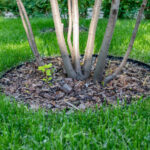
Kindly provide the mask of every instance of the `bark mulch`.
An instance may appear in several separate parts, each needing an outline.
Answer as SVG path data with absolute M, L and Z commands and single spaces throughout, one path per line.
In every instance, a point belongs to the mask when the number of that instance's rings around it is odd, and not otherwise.
M 138 100 L 141 96 L 146 97 L 150 95 L 150 70 L 141 66 L 137 65 L 136 63 L 128 62 L 124 68 L 121 75 L 114 80 L 109 83 L 106 87 L 101 86 L 103 85 L 93 83 L 92 78 L 93 73 L 95 65 L 95 58 L 93 58 L 93 64 L 91 76 L 88 80 L 84 81 L 80 81 L 74 80 L 70 78 L 67 78 L 65 73 L 62 67 L 62 59 L 59 57 L 44 58 L 44 62 L 48 64 L 48 63 L 52 63 L 55 70 L 53 74 L 53 78 L 50 84 L 44 82 L 43 79 L 45 76 L 42 72 L 38 71 L 37 67 L 35 62 L 27 62 L 19 67 L 17 67 L 10 71 L 5 74 L 0 80 L 0 91 L 4 92 L 7 96 L 12 96 L 18 101 L 20 101 L 28 105 L 32 108 L 37 109 L 40 107 L 53 110 L 54 111 L 58 109 L 60 110 L 67 109 L 85 109 L 91 107 L 95 107 L 96 105 L 100 106 L 104 103 L 111 105 L 117 104 L 118 101 L 121 104 L 127 103 L 131 103 L 131 101 Z M 120 63 L 120 60 L 113 60 L 109 59 L 107 64 L 107 68 L 106 73 L 107 75 L 112 73 Z

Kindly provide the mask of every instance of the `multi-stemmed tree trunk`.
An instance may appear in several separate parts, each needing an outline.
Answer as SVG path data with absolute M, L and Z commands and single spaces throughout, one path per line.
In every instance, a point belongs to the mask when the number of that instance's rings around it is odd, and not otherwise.
M 68 0 L 69 25 L 68 32 L 68 37 L 67 39 L 69 48 L 71 52 L 72 62 L 73 63 L 69 62 L 73 70 L 73 73 L 77 75 L 73 76 L 70 77 L 74 78 L 79 79 L 86 79 L 89 77 L 91 69 L 92 63 L 92 57 L 94 46 L 95 37 L 96 29 L 98 21 L 99 14 L 102 1 L 103 0 L 95 0 L 95 3 L 93 9 L 93 14 L 89 30 L 88 38 L 83 61 L 83 67 L 80 66 L 79 39 L 79 25 L 78 0 Z M 106 60 L 108 53 L 108 52 L 112 38 L 116 23 L 119 9 L 120 1 L 121 0 L 112 0 L 111 8 L 110 13 L 109 19 L 105 34 L 100 51 L 96 64 L 96 68 L 94 72 L 94 81 L 96 81 L 101 82 L 103 79 L 103 75 L 105 70 Z M 107 77 L 104 81 L 105 85 L 107 83 L 118 75 L 122 68 L 126 63 L 128 57 L 133 45 L 140 22 L 142 18 L 142 14 L 146 5 L 147 1 L 148 0 L 143 0 L 143 1 L 137 20 L 136 26 L 133 33 L 129 47 L 123 61 L 120 66 L 115 72 L 114 74 Z M 56 30 L 56 35 L 60 28 L 60 23 L 58 23 L 58 20 L 60 20 L 60 16 L 56 15 L 56 10 L 58 15 L 59 11 L 58 6 L 57 0 L 50 0 L 50 1 L 52 8 L 53 17 Z M 72 32 L 72 27 L 73 29 L 73 45 L 71 40 Z M 57 35 L 58 41 L 59 41 L 61 36 Z M 52 7 L 55 3 L 58 7 Z M 63 42 L 65 46 L 66 47 L 67 47 L 65 41 Z M 66 55 L 68 55 L 67 50 L 66 51 Z M 63 32 L 62 35 L 63 37 Z M 65 61 L 64 64 L 65 66 Z
M 83 66 L 82 67 L 80 62 L 79 39 L 79 19 L 78 0 L 68 0 L 68 7 L 69 25 L 68 29 L 67 44 L 65 41 L 63 30 L 63 24 L 61 20 L 59 9 L 58 2 L 57 0 L 50 0 L 50 1 L 53 17 L 56 33 L 57 39 L 61 53 L 62 59 L 63 59 L 64 67 L 68 76 L 69 77 L 80 80 L 83 80 L 88 78 L 90 74 L 92 65 L 92 57 L 94 46 L 95 37 L 97 24 L 98 22 L 100 9 L 102 1 L 103 0 L 95 0 L 95 3 L 93 9 L 93 14 L 89 30 L 87 43 L 85 51 L 85 53 L 83 61 Z M 103 76 L 105 70 L 106 60 L 111 42 L 116 23 L 117 19 L 120 2 L 120 0 L 112 0 L 111 8 L 110 13 L 108 24 L 106 30 L 100 51 L 99 55 L 96 62 L 96 68 L 94 72 L 94 81 L 96 82 L 100 82 L 102 81 L 104 77 Z M 126 53 L 122 62 L 115 72 L 104 79 L 104 82 L 105 85 L 112 80 L 120 73 L 122 69 L 125 65 L 129 55 L 132 49 L 138 29 L 139 26 L 142 18 L 142 15 L 147 3 L 147 0 L 143 0 L 137 19 L 136 23 L 131 39 L 128 49 Z M 41 61 L 35 42 L 32 31 L 31 26 L 24 7 L 21 1 L 22 0 L 17 0 L 18 8 L 19 6 L 20 15 L 22 19 L 23 23 L 28 39 L 31 48 L 35 56 L 38 63 L 40 65 Z M 68 46 L 71 53 L 71 60 L 69 57 L 67 46 L 68 43 Z M 73 37 L 73 41 L 71 40 L 72 35 Z
M 136 36 L 140 23 L 142 19 L 142 15 L 146 6 L 147 2 L 147 0 L 143 0 L 143 3 L 142 4 L 139 12 L 138 15 L 134 29 L 132 35 L 127 51 L 123 59 L 123 60 L 120 65 L 113 74 L 108 76 L 109 77 L 106 77 L 104 81 L 105 85 L 109 82 L 115 78 L 116 78 L 116 77 L 121 71 L 124 66 L 125 66 L 130 53 L 133 47 L 133 46 Z
M 23 4 L 21 0 L 17 0 L 17 6 L 18 4 L 19 11 L 22 21 L 27 37 L 29 44 L 34 55 L 37 63 L 39 65 L 43 65 L 43 63 L 39 53 L 37 49 L 37 48 L 34 37 L 31 26 L 30 22 Z
M 58 1 L 56 0 L 50 0 L 51 6 L 53 17 L 54 22 L 55 26 L 56 33 L 57 37 L 57 39 L 59 46 L 60 50 L 64 65 L 65 69 L 67 73 L 68 77 L 75 78 L 77 78 L 77 74 L 76 74 L 75 70 L 74 70 L 69 57 L 66 44 L 65 41 L 63 30 L 63 22 L 62 24 L 61 19 L 58 5 Z
M 78 4 L 78 0 L 68 0 L 68 4 L 69 20 L 68 37 L 67 39 L 69 48 L 71 52 L 72 60 L 71 66 L 73 67 L 73 72 L 77 75 L 73 76 L 68 76 L 70 77 L 82 80 L 88 78 L 90 74 L 90 71 L 92 63 L 92 57 L 94 46 L 95 37 L 96 29 L 98 21 L 99 14 L 100 10 L 100 5 L 101 7 L 102 0 L 96 0 L 94 6 L 93 11 L 93 15 L 92 20 L 90 26 L 89 34 L 86 49 L 86 54 L 84 58 L 84 66 L 82 71 L 81 68 L 80 62 L 79 39 L 79 15 Z M 61 45 L 59 42 L 61 36 L 57 34 L 57 32 L 59 32 L 61 24 L 62 24 L 60 19 L 59 9 L 57 0 L 50 0 L 54 22 L 56 30 L 57 37 L 58 42 L 59 46 Z M 73 45 L 71 39 L 72 31 L 72 27 L 73 29 Z M 68 66 L 66 69 L 67 74 L 69 75 L 68 72 L 70 72 Z M 67 46 L 64 40 L 63 44 L 64 44 L 66 48 Z M 56 11 L 59 16 L 56 17 Z M 63 55 L 62 51 L 60 48 L 61 51 L 61 55 Z M 67 50 L 66 51 L 66 55 L 68 55 Z M 54 7 L 55 4 L 58 5 Z M 62 35 L 63 37 L 64 39 L 64 35 Z M 65 63 L 64 61 L 64 65 L 65 67 Z

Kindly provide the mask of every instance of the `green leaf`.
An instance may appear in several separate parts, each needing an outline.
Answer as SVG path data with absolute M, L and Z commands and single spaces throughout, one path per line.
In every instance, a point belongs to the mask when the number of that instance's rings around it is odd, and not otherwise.
M 48 80 L 45 78 L 41 79 L 46 82 Z
M 52 79 L 52 77 L 49 77 L 48 80 L 51 81 Z
M 52 63 L 48 64 L 48 67 L 51 68 L 52 67 Z
M 51 71 L 50 70 L 46 70 L 46 74 L 47 76 L 51 76 Z
M 39 68 L 38 66 L 38 70 L 44 72 L 45 72 L 45 68 L 42 67 L 44 66 L 40 66 Z

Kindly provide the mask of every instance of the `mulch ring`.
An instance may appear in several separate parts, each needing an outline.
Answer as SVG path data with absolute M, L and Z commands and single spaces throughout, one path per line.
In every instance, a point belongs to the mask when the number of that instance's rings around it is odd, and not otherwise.
M 112 105 L 117 104 L 118 99 L 120 104 L 129 103 L 133 100 L 138 100 L 141 96 L 146 97 L 150 95 L 150 70 L 142 66 L 137 65 L 136 63 L 128 62 L 124 68 L 121 75 L 114 80 L 109 83 L 106 87 L 103 87 L 99 84 L 93 84 L 92 77 L 95 65 L 95 58 L 93 58 L 93 64 L 91 76 L 88 80 L 84 81 L 80 81 L 74 80 L 70 78 L 67 78 L 63 70 L 62 65 L 62 59 L 59 57 L 49 58 L 43 58 L 46 64 L 52 63 L 55 70 L 52 81 L 50 85 L 42 80 L 45 78 L 45 75 L 37 69 L 35 62 L 27 62 L 19 67 L 17 67 L 8 72 L 0 79 L 0 83 L 1 91 L 5 93 L 5 94 L 9 96 L 13 96 L 17 101 L 22 102 L 28 105 L 33 109 L 37 109 L 40 107 L 53 110 L 53 111 L 57 110 L 70 109 L 85 109 L 91 107 L 95 107 L 95 105 L 100 106 L 104 103 Z M 111 74 L 116 68 L 120 64 L 120 60 L 116 60 L 108 59 L 106 74 Z

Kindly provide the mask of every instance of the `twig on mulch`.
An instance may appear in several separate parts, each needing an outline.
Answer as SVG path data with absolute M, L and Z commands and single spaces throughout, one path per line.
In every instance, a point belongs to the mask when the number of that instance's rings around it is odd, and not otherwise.
M 74 105 L 69 102 L 65 101 L 64 100 L 65 103 L 77 110 L 81 110 L 78 108 Z

